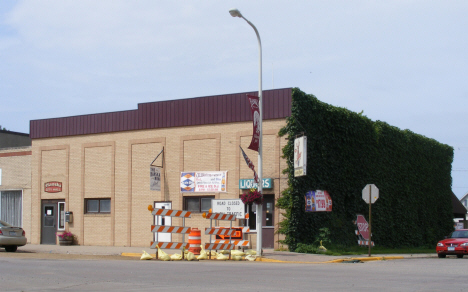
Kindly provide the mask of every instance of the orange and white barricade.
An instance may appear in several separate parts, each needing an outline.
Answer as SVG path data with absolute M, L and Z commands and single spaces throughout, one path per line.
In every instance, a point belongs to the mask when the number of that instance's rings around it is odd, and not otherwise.
M 185 226 L 185 218 L 191 218 L 191 211 L 186 211 L 167 209 L 152 209 L 152 216 L 165 216 L 183 218 L 183 226 L 177 226 L 155 225 L 151 225 L 151 230 L 155 235 L 155 241 L 151 242 L 151 248 L 172 249 L 176 249 L 180 250 L 189 248 L 189 243 L 185 241 L 185 234 L 191 233 L 191 228 Z M 182 234 L 182 242 L 158 242 L 158 232 L 173 233 Z M 156 259 L 158 255 L 158 252 L 156 252 Z M 185 256 L 182 252 L 182 258 Z M 158 222 L 158 220 L 155 221 Z
M 216 235 L 225 236 L 229 237 L 229 238 L 235 234 L 237 230 L 232 228 L 232 222 L 236 220 L 236 216 L 231 214 L 215 213 L 208 213 L 203 215 L 206 219 L 210 219 L 210 228 L 205 228 L 205 234 L 210 235 L 210 242 L 205 244 L 205 250 L 220 250 L 218 249 L 226 250 L 230 250 L 235 249 L 235 245 L 229 239 L 224 242 L 212 242 L 212 235 Z M 212 220 L 223 220 L 230 221 L 230 227 L 212 227 Z M 211 252 L 210 257 L 211 259 Z

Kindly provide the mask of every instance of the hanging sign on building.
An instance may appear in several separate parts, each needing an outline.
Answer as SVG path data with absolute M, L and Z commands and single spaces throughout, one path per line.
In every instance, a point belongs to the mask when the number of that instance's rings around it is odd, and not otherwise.
M 53 181 L 51 182 L 46 182 L 44 185 L 44 191 L 49 193 L 53 193 L 62 192 L 62 182 Z
M 161 191 L 161 170 L 159 167 L 151 166 L 150 169 L 150 190 L 155 191 Z
M 303 137 L 296 138 L 294 142 L 294 177 L 305 176 L 307 173 L 307 137 L 305 136 L 301 136 Z
M 245 206 L 241 199 L 217 199 L 219 200 L 214 199 L 213 201 L 212 199 L 212 209 L 213 213 L 219 213 L 232 215 L 236 215 L 237 220 L 238 219 L 244 219 L 245 217 Z
M 239 179 L 239 189 L 246 189 L 257 188 L 257 183 L 253 180 L 255 179 Z M 263 189 L 272 189 L 273 187 L 273 179 L 271 178 L 264 178 L 262 179 L 263 183 L 262 185 Z
M 331 197 L 328 193 L 327 191 L 318 190 L 316 191 L 311 191 L 307 192 L 305 196 L 305 200 L 306 204 L 305 209 L 306 212 L 331 212 L 332 210 L 332 201 Z
M 226 192 L 227 180 L 227 171 L 200 171 L 196 172 L 181 172 L 180 186 L 181 192 Z

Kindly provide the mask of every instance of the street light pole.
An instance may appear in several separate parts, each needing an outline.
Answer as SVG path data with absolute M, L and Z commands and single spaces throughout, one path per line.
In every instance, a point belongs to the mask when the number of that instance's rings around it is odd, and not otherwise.
M 259 140 L 258 157 L 258 191 L 263 195 L 262 191 L 263 189 L 263 178 L 262 155 L 262 148 L 263 144 L 262 129 L 263 114 L 262 91 L 262 52 L 261 41 L 260 36 L 256 27 L 248 20 L 244 17 L 242 15 L 238 9 L 233 8 L 228 11 L 234 17 L 239 17 L 245 20 L 254 30 L 256 34 L 258 40 L 259 50 L 259 89 L 258 93 L 259 101 L 259 115 L 260 117 L 258 126 L 260 130 Z M 261 255 L 262 245 L 262 222 L 263 208 L 262 204 L 258 204 L 256 210 L 256 222 L 257 242 L 256 247 L 257 255 Z

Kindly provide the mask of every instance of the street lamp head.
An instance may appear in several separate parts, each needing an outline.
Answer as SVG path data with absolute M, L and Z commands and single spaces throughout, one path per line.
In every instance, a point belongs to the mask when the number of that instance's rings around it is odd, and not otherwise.
M 230 13 L 232 17 L 240 17 L 241 19 L 242 15 L 238 9 L 234 8 L 233 8 L 229 10 L 229 14 Z

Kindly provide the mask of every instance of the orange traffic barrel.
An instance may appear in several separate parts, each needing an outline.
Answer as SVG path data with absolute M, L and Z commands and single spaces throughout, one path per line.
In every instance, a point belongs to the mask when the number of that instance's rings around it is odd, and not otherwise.
M 201 246 L 200 248 L 201 242 L 201 231 L 197 228 L 191 228 L 191 231 L 188 238 L 189 247 L 189 251 L 196 255 L 199 255 L 201 250 Z

